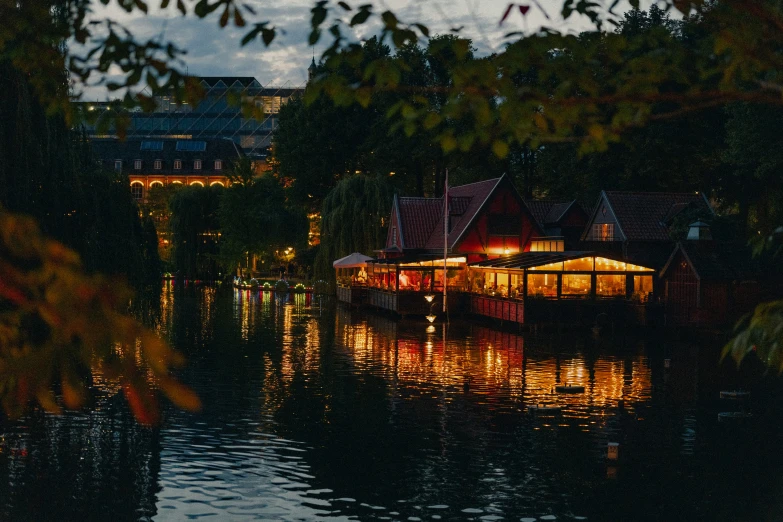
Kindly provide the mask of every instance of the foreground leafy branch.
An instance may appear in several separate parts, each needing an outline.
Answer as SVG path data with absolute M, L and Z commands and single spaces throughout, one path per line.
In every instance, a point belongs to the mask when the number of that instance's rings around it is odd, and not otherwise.
M 159 418 L 157 391 L 163 392 L 176 406 L 192 411 L 200 409 L 200 401 L 194 393 L 170 375 L 170 369 L 184 363 L 183 358 L 155 334 L 121 311 L 127 308 L 132 294 L 125 285 L 98 275 L 89 275 L 84 272 L 77 254 L 60 243 L 43 237 L 33 219 L 0 211 L 0 403 L 8 416 L 20 416 L 32 404 L 37 403 L 49 412 L 60 412 L 63 406 L 75 410 L 88 401 L 88 388 L 91 382 L 100 381 L 120 386 L 136 418 L 143 424 L 155 424 Z

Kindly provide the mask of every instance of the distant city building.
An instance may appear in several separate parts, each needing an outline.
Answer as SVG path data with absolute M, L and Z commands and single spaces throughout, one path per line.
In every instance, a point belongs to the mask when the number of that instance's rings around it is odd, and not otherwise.
M 144 200 L 149 190 L 157 185 L 163 186 L 173 184 L 209 186 L 214 185 L 227 186 L 229 182 L 227 176 L 231 163 L 244 156 L 242 149 L 230 139 L 201 139 L 187 140 L 152 138 L 129 138 L 123 141 L 113 138 L 92 139 L 93 152 L 102 164 L 108 168 L 128 174 L 133 197 L 138 201 Z
M 138 110 L 130 112 L 130 124 L 127 130 L 127 138 L 169 138 L 199 140 L 220 138 L 233 141 L 248 155 L 255 158 L 264 158 L 271 143 L 272 135 L 278 124 L 277 120 L 280 109 L 291 97 L 302 93 L 304 89 L 287 83 L 280 87 L 263 87 L 254 77 L 200 77 L 200 81 L 205 93 L 204 99 L 197 106 L 177 105 L 170 96 L 155 96 L 156 108 L 151 114 Z M 264 115 L 260 118 L 244 118 L 240 104 L 230 102 L 239 99 L 250 102 Z M 112 111 L 110 102 L 85 102 L 89 111 Z M 95 124 L 87 127 L 87 135 L 93 137 L 107 137 L 98 131 L 101 114 Z

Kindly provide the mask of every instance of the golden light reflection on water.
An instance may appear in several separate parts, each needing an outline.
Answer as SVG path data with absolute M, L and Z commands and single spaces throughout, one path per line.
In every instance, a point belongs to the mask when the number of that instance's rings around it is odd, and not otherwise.
M 651 395 L 651 372 L 646 356 L 635 352 L 617 356 L 618 350 L 596 354 L 582 348 L 560 346 L 556 340 L 540 340 L 459 321 L 447 328 L 440 326 L 430 333 L 420 323 L 398 322 L 378 316 L 353 316 L 349 310 L 339 310 L 336 321 L 337 349 L 348 355 L 358 370 L 380 374 L 397 388 L 406 388 L 406 398 L 447 394 L 447 401 L 460 394 L 469 395 L 474 400 L 499 409 L 526 412 L 528 406 L 542 404 L 560 406 L 562 419 L 585 427 L 589 424 L 602 424 L 604 415 L 621 407 L 631 414 L 635 404 L 649 400 Z M 555 388 L 565 384 L 585 387 L 584 393 L 558 393 Z

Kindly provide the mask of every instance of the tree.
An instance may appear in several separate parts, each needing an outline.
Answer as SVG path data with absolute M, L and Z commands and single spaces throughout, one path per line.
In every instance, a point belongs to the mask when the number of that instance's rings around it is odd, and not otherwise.
M 287 202 L 284 190 L 271 175 L 256 176 L 253 171 L 251 161 L 246 157 L 233 164 L 229 178 L 232 184 L 221 195 L 218 213 L 222 234 L 220 248 L 221 258 L 229 271 L 233 271 L 252 255 L 270 258 L 275 250 L 282 250 L 289 246 L 294 246 L 298 249 L 306 246 L 309 227 L 306 215 L 300 207 L 295 207 Z
M 174 267 L 178 274 L 188 278 L 216 279 L 220 270 L 218 264 L 220 223 L 218 217 L 218 211 L 223 187 L 215 185 L 209 187 L 189 186 L 176 191 L 171 198 L 169 204 L 171 214 L 170 225 L 173 253 L 172 258 Z
M 385 223 L 393 198 L 393 191 L 389 183 L 382 176 L 356 175 L 342 179 L 324 200 L 321 212 L 321 244 L 315 263 L 315 276 L 327 280 L 334 280 L 334 271 L 332 267 L 332 261 L 354 252 L 362 252 L 368 254 L 383 246 L 386 238 Z

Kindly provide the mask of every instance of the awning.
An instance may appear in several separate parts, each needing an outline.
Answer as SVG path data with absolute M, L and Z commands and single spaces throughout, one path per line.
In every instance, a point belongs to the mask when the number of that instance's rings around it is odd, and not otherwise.
M 354 253 L 339 259 L 333 262 L 333 267 L 338 269 L 366 267 L 368 261 L 374 261 L 373 257 L 366 256 L 355 251 Z

